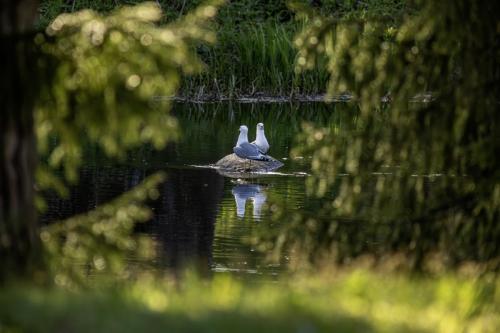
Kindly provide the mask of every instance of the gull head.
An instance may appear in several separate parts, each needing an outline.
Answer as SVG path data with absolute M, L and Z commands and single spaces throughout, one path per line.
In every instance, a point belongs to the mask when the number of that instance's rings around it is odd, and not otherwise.
M 240 132 L 248 132 L 248 127 L 245 125 L 241 125 L 239 129 Z
M 257 125 L 257 129 L 260 130 L 264 130 L 264 124 L 262 123 L 258 123 Z

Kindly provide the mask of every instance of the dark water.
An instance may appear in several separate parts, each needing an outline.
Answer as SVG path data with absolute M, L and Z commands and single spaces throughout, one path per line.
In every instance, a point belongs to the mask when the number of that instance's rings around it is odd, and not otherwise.
M 339 127 L 353 119 L 354 110 L 346 104 L 331 104 L 316 103 L 295 105 L 285 104 L 177 104 L 173 111 L 179 122 L 183 138 L 161 151 L 157 151 L 146 145 L 129 153 L 127 158 L 121 161 L 114 161 L 104 158 L 95 147 L 88 146 L 85 165 L 81 168 L 79 184 L 71 189 L 69 200 L 62 200 L 54 196 L 47 196 L 48 210 L 42 220 L 63 219 L 95 208 L 136 185 L 148 175 L 160 170 L 166 171 L 168 178 L 160 187 L 160 198 L 151 204 L 154 214 L 153 220 L 138 227 L 138 232 L 146 233 L 156 240 L 159 248 L 156 264 L 160 267 L 175 268 L 194 263 L 214 272 L 236 272 L 252 274 L 279 274 L 289 259 L 288 254 L 282 254 L 281 263 L 268 264 L 264 259 L 265 254 L 257 251 L 247 242 L 253 231 L 261 225 L 270 223 L 270 212 L 266 204 L 271 196 L 283 201 L 292 209 L 305 209 L 305 181 L 308 171 L 308 155 L 290 160 L 289 153 L 304 121 L 320 124 L 333 124 Z M 271 145 L 270 155 L 283 161 L 285 165 L 273 174 L 247 179 L 228 178 L 221 175 L 215 170 L 206 167 L 231 152 L 237 138 L 239 125 L 246 124 L 250 129 L 250 139 L 255 136 L 255 124 L 263 122 L 266 128 L 266 135 Z

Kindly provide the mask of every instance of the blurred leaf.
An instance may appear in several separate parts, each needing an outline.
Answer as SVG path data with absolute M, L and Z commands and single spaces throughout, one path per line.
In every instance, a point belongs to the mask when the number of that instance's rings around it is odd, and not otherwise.
M 135 223 L 148 221 L 151 216 L 151 210 L 145 206 L 144 202 L 151 199 L 155 199 L 155 190 L 158 184 L 164 180 L 164 174 L 159 173 L 149 177 L 131 190 L 108 203 L 98 207 L 87 213 L 75 216 L 63 221 L 56 221 L 44 227 L 41 232 L 41 238 L 44 245 L 51 274 L 54 278 L 55 284 L 65 288 L 74 289 L 86 285 L 91 285 L 90 277 L 96 278 L 100 276 L 100 283 L 108 281 L 114 283 L 121 279 L 127 279 L 144 268 L 154 255 L 154 245 L 152 240 L 132 233 Z M 134 263 L 130 263 L 125 260 L 131 257 L 135 259 Z
M 320 57 L 326 58 L 330 78 L 327 90 L 330 96 L 347 93 L 359 104 L 360 114 L 354 123 L 355 131 L 347 132 L 305 125 L 292 154 L 299 156 L 312 155 L 311 166 L 314 174 L 307 180 L 308 192 L 315 197 L 333 196 L 314 217 L 296 213 L 287 228 L 271 236 L 275 244 L 283 246 L 298 246 L 307 257 L 317 259 L 329 252 L 337 262 L 347 262 L 365 254 L 383 261 L 385 255 L 403 254 L 406 259 L 400 263 L 413 269 L 434 271 L 447 267 L 455 267 L 470 261 L 482 264 L 482 269 L 499 269 L 500 219 L 500 169 L 498 155 L 500 150 L 498 100 L 500 93 L 500 41 L 496 13 L 500 11 L 499 4 L 488 1 L 417 1 L 419 9 L 414 15 L 408 16 L 388 34 L 384 19 L 374 18 L 355 20 L 319 16 L 308 11 L 308 24 L 294 41 L 299 50 L 297 66 L 300 71 L 314 67 Z
M 40 63 L 48 81 L 42 88 L 42 94 L 36 109 L 36 126 L 40 152 L 47 157 L 47 168 L 64 169 L 65 178 L 74 182 L 77 177 L 76 170 L 82 162 L 82 138 L 87 137 L 98 144 L 110 156 L 122 156 L 125 149 L 149 141 L 157 148 L 164 147 L 167 142 L 178 137 L 177 121 L 169 115 L 170 101 L 165 102 L 162 109 L 149 107 L 154 96 L 175 96 L 181 75 L 198 72 L 204 68 L 193 47 L 198 43 L 215 41 L 214 33 L 209 27 L 209 22 L 215 15 L 222 1 L 214 0 L 206 3 L 180 19 L 167 25 L 157 24 L 163 14 L 156 3 L 148 2 L 132 7 L 123 7 L 107 15 L 101 15 L 91 10 L 84 10 L 76 13 L 59 15 L 46 29 L 47 36 L 39 35 L 36 39 L 44 55 Z

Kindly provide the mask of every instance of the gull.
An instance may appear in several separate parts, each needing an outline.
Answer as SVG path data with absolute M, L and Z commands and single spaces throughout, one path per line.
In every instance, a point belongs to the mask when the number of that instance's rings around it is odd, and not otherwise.
M 255 160 L 269 160 L 266 156 L 260 152 L 258 147 L 254 144 L 248 142 L 248 130 L 247 126 L 243 125 L 239 129 L 240 132 L 237 143 L 235 147 L 233 147 L 233 151 L 238 157 L 246 159 Z
M 264 124 L 262 123 L 258 123 L 256 127 L 256 140 L 251 143 L 254 144 L 259 148 L 259 150 L 262 154 L 266 154 L 269 150 L 270 146 L 266 138 L 264 131 Z

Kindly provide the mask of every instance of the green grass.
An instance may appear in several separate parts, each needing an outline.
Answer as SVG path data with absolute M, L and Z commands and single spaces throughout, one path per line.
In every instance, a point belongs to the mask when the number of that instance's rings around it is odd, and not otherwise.
M 186 78 L 180 91 L 181 95 L 190 95 L 199 96 L 210 94 L 215 98 L 222 97 L 230 98 L 245 95 L 254 95 L 258 93 L 269 95 L 285 96 L 293 94 L 316 94 L 324 92 L 328 78 L 323 66 L 309 72 L 297 74 L 294 70 L 296 52 L 292 44 L 293 36 L 298 28 L 297 23 L 283 24 L 270 21 L 258 25 L 244 24 L 236 28 L 224 27 L 219 31 L 218 44 L 213 47 L 204 47 L 200 49 L 202 57 L 207 65 L 207 71 L 199 76 Z
M 263 281 L 250 283 L 221 274 L 209 281 L 201 280 L 189 275 L 177 284 L 170 280 L 157 280 L 145 277 L 136 282 L 111 289 L 71 292 L 60 289 L 43 289 L 14 286 L 0 290 L 0 331 L 13 332 L 23 331 L 32 332 L 167 332 L 363 332 L 498 332 L 500 328 L 500 280 L 492 277 L 475 278 L 441 277 L 436 279 L 386 275 L 359 270 L 350 273 L 323 274 L 311 276 L 298 276 L 275 283 Z
M 286 1 L 281 0 L 272 2 L 245 0 L 228 2 L 220 11 L 217 18 L 217 32 L 218 40 L 216 46 L 199 46 L 199 52 L 207 66 L 204 74 L 184 79 L 179 95 L 189 98 L 232 98 L 249 95 L 283 96 L 300 95 L 314 95 L 324 93 L 328 78 L 323 62 L 312 71 L 299 74 L 295 73 L 296 51 L 293 46 L 294 35 L 301 29 L 302 23 L 294 20 L 294 13 L 287 8 Z M 346 0 L 341 1 L 326 0 L 318 10 L 324 14 L 343 18 L 364 19 L 368 17 L 383 17 L 388 20 L 388 24 L 394 24 L 406 13 L 410 11 L 406 0 L 385 0 L 379 1 L 371 0 L 362 2 Z M 105 13 L 118 6 L 135 4 L 137 0 L 122 1 L 108 0 L 103 1 L 83 0 L 70 2 L 61 0 L 43 0 L 40 6 L 40 28 L 44 27 L 59 14 L 89 8 Z M 165 12 L 163 22 L 172 21 L 194 8 L 203 1 L 163 0 L 159 2 Z

